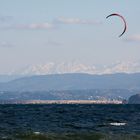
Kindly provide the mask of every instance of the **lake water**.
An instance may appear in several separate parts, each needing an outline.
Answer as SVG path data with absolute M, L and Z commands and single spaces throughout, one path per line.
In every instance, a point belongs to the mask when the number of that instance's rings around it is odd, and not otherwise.
M 140 105 L 101 105 L 87 104 L 89 105 L 83 104 L 60 104 L 50 104 L 46 105 L 0 105 L 0 138 L 3 139 L 24 140 L 28 139 L 43 140 L 61 139 L 83 140 L 83 139 L 88 140 L 93 139 L 97 140 L 105 138 L 109 140 L 115 139 L 124 139 L 122 140 L 129 139 L 140 140 Z

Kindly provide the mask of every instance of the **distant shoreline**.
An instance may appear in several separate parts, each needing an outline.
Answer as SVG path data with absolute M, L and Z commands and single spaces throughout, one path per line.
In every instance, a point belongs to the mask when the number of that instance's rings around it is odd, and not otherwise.
M 112 101 L 108 100 L 2 100 L 1 99 L 0 104 L 123 104 L 123 101 L 115 100 L 110 100 Z

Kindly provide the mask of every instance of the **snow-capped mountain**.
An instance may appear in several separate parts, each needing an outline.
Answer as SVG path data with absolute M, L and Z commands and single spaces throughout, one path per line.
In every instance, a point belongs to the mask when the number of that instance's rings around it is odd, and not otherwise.
M 29 66 L 19 70 L 14 71 L 12 74 L 29 75 L 37 75 L 54 74 L 72 73 L 80 73 L 97 74 L 105 74 L 122 73 L 131 73 L 140 72 L 140 63 L 136 62 L 132 62 L 128 61 L 130 62 L 117 62 L 113 64 L 109 65 L 88 65 L 75 62 L 73 63 L 65 63 L 67 62 L 60 63 L 56 63 L 52 62 L 44 64 Z

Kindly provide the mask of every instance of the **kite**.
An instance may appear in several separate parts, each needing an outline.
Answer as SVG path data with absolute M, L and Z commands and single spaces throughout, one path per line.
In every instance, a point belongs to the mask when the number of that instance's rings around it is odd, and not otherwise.
M 111 14 L 106 17 L 106 19 L 112 16 L 117 16 L 121 18 L 124 23 L 124 29 L 123 32 L 118 36 L 120 37 L 126 32 L 127 26 L 125 19 L 122 15 L 115 13 Z

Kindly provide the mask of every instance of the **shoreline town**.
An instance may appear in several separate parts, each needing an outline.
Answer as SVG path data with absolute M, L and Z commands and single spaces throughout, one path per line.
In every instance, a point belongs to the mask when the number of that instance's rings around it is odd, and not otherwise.
M 0 104 L 124 104 L 123 101 L 115 100 L 2 100 L 1 99 Z

